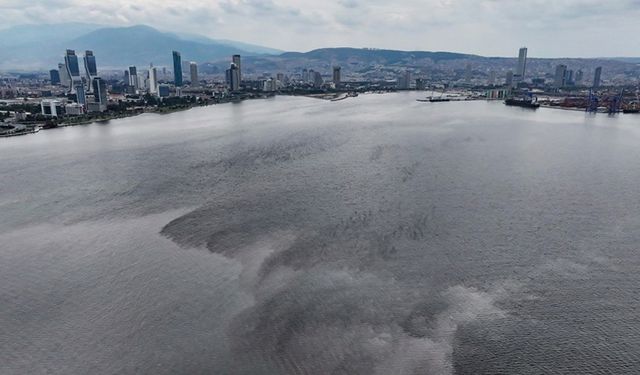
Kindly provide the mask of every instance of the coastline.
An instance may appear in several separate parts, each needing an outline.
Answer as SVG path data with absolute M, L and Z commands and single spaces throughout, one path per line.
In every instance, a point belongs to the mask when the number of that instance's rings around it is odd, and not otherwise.
M 41 130 L 45 130 L 73 126 L 87 125 L 95 123 L 104 123 L 114 120 L 134 117 L 148 113 L 160 115 L 167 115 L 178 112 L 187 111 L 194 108 L 201 107 L 205 107 L 222 104 L 235 103 L 250 100 L 271 98 L 277 96 L 301 96 L 313 99 L 335 102 L 345 100 L 351 98 L 356 97 L 360 94 L 375 93 L 393 93 L 396 91 L 387 91 L 381 92 L 375 91 L 358 93 L 356 92 L 337 92 L 300 94 L 302 93 L 283 93 L 270 95 L 254 96 L 249 96 L 210 102 L 185 106 L 169 107 L 157 107 L 139 108 L 122 113 L 111 114 L 107 116 L 88 119 L 83 119 L 76 121 L 67 121 L 51 126 L 45 124 L 28 124 L 35 127 L 31 130 L 18 133 L 0 134 L 0 138 L 6 138 L 38 133 Z M 540 108 L 560 110 L 576 112 L 585 112 L 585 108 L 555 106 L 546 104 L 542 104 Z M 452 100 L 457 102 L 480 101 L 484 99 L 478 98 L 472 99 L 460 100 Z M 607 112 L 603 110 L 596 113 L 606 114 Z M 495 100 L 485 100 L 488 102 Z

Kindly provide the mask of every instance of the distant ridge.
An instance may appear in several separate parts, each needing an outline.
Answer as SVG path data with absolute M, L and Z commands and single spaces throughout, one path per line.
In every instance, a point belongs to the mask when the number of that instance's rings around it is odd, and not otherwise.
M 0 69 L 54 69 L 62 59 L 65 49 L 70 48 L 81 51 L 88 49 L 95 51 L 100 68 L 121 68 L 131 65 L 145 66 L 152 62 L 158 65 L 171 66 L 171 50 L 180 50 L 185 61 L 207 62 L 227 58 L 232 54 L 239 53 L 245 55 L 267 54 L 281 52 L 265 47 L 225 40 L 219 41 L 202 36 L 192 35 L 179 35 L 160 31 L 149 26 L 141 25 L 126 27 L 106 27 L 101 25 L 73 23 L 47 25 L 21 25 L 0 31 Z
M 435 61 L 450 60 L 477 57 L 473 55 L 459 53 L 447 52 L 413 51 L 404 51 L 383 49 L 361 48 L 340 47 L 338 48 L 326 48 L 318 49 L 303 53 L 299 52 L 290 52 L 284 53 L 279 57 L 286 58 L 297 58 L 301 57 L 316 58 L 323 58 L 329 60 L 346 60 L 350 58 L 386 60 L 391 63 L 393 63 L 404 60 L 408 58 L 421 59 L 429 58 Z

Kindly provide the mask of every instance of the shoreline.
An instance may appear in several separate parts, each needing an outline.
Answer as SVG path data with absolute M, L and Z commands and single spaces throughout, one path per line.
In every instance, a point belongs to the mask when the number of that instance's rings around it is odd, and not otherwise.
M 46 124 L 28 124 L 36 127 L 32 130 L 15 134 L 0 134 L 0 138 L 9 138 L 24 135 L 35 134 L 43 130 L 47 130 L 66 127 L 105 123 L 114 120 L 129 118 L 149 113 L 149 114 L 166 115 L 190 110 L 195 108 L 242 102 L 247 100 L 266 99 L 281 96 L 299 96 L 319 100 L 334 102 L 343 101 L 350 98 L 356 97 L 360 94 L 370 94 L 382 93 L 386 94 L 395 93 L 395 91 L 375 92 L 375 91 L 370 92 L 355 93 L 347 92 L 340 92 L 309 94 L 293 93 L 285 93 L 255 97 L 246 97 L 189 106 L 184 107 L 166 108 L 153 107 L 130 111 L 130 113 L 121 113 L 103 118 L 98 118 L 76 121 L 78 122 L 64 122 L 51 127 L 46 127 Z M 539 107 L 541 108 L 577 112 L 586 112 L 586 109 L 575 107 L 563 107 L 544 104 Z M 500 100 L 494 100 L 477 98 L 462 100 L 460 99 L 451 101 L 458 102 L 473 102 L 478 101 L 495 102 Z M 596 114 L 607 114 L 607 111 L 597 111 Z

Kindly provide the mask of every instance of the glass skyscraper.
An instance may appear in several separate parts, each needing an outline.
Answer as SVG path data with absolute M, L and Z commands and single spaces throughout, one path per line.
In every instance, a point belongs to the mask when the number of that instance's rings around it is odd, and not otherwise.
M 178 87 L 183 85 L 183 79 L 182 66 L 181 55 L 178 51 L 173 51 L 173 56 L 174 78 L 174 84 Z
M 68 76 L 70 80 L 70 88 L 72 93 L 78 86 L 78 85 L 82 85 L 82 80 L 80 75 L 78 59 L 76 55 L 74 50 L 67 49 L 64 59 L 67 72 Z
M 59 70 L 54 69 L 52 70 L 50 70 L 50 76 L 51 84 L 53 85 L 57 85 L 61 83 Z
M 85 51 L 84 62 L 85 71 L 87 80 L 88 90 L 92 93 L 92 83 L 94 78 L 97 77 L 97 68 L 96 59 L 92 51 Z
M 106 107 L 108 99 L 107 94 L 107 88 L 106 83 L 102 78 L 97 77 L 93 79 L 92 83 L 94 95 L 94 102 L 99 103 Z

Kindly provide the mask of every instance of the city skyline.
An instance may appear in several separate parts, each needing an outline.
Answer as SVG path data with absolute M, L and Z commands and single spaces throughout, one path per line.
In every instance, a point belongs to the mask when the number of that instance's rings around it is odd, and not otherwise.
M 437 50 L 461 52 L 489 56 L 510 56 L 513 50 L 525 44 L 535 50 L 535 57 L 634 57 L 640 55 L 640 43 L 632 38 L 611 38 L 610 35 L 636 34 L 636 20 L 640 13 L 637 0 L 620 0 L 613 4 L 586 0 L 571 0 L 560 3 L 549 0 L 537 0 L 524 3 L 509 1 L 432 0 L 422 1 L 414 0 L 392 5 L 381 1 L 342 0 L 315 4 L 290 0 L 257 1 L 253 0 L 191 1 L 187 9 L 174 0 L 154 1 L 141 0 L 134 4 L 121 0 L 100 1 L 80 0 L 35 0 L 26 5 L 22 2 L 10 0 L 1 6 L 0 22 L 7 27 L 23 24 L 55 23 L 63 19 L 67 22 L 90 22 L 113 26 L 126 26 L 144 24 L 161 29 L 258 44 L 287 51 L 308 51 L 316 48 L 346 46 L 414 50 Z M 242 21 L 252 19 L 250 25 Z M 67 16 L 76 13 L 77 18 Z

